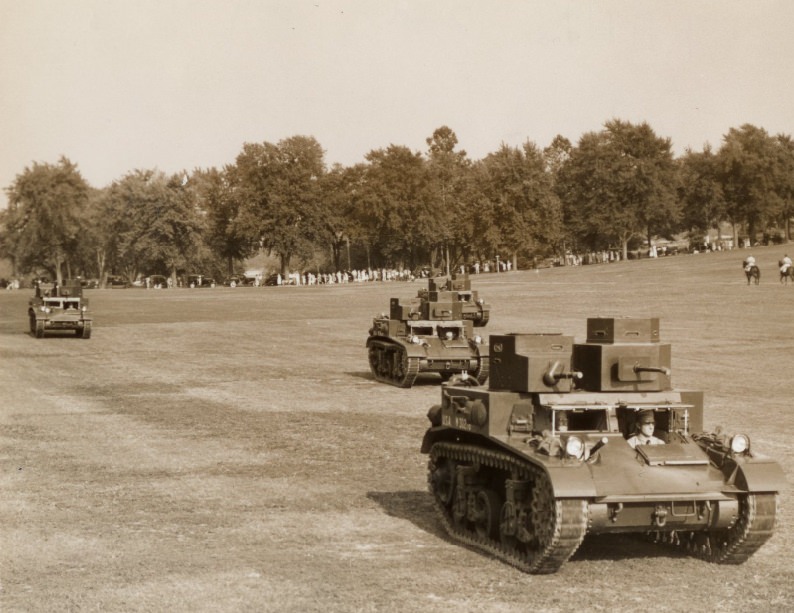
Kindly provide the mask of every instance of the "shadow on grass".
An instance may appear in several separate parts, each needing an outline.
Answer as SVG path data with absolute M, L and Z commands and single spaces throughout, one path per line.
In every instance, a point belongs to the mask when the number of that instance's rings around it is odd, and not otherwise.
M 688 557 L 686 553 L 670 547 L 653 543 L 641 535 L 614 534 L 610 535 L 593 535 L 587 536 L 575 554 L 571 557 L 570 562 L 585 561 L 616 561 L 636 559 L 669 558 L 677 559 Z M 472 551 L 484 553 L 475 547 L 464 545 L 447 534 L 438 517 L 432 497 L 429 492 L 412 490 L 395 492 L 368 492 L 367 497 L 378 504 L 388 515 L 409 521 L 421 530 Z
M 409 521 L 422 530 L 430 534 L 446 538 L 446 533 L 443 528 L 436 513 L 433 500 L 429 492 L 420 490 L 409 490 L 411 491 L 387 492 L 372 491 L 367 493 L 367 497 L 376 503 L 390 516 Z
M 412 387 L 440 387 L 442 380 L 438 375 L 431 373 L 429 374 L 421 375 L 417 378 Z M 345 373 L 351 377 L 376 382 L 375 378 L 370 371 L 363 371 L 357 372 L 349 371 Z M 390 384 L 384 383 L 385 386 Z

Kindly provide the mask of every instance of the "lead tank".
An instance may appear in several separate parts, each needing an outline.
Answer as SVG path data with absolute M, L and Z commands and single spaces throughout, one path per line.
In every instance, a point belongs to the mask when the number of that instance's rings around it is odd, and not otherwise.
M 441 403 L 428 411 L 430 423 L 420 450 L 429 455 L 428 484 L 446 531 L 455 539 L 491 554 L 527 572 L 539 574 L 556 572 L 578 548 L 586 534 L 640 533 L 714 563 L 742 564 L 771 537 L 775 524 L 778 492 L 786 482 L 780 465 L 752 449 L 747 434 L 703 433 L 703 392 L 674 389 L 671 384 L 671 345 L 660 343 L 658 318 L 588 318 L 586 343 L 575 343 L 572 337 L 559 334 L 511 334 L 490 336 L 491 373 L 488 389 L 469 378 L 456 378 L 442 386 Z M 634 444 L 640 418 L 654 417 L 653 444 Z
M 421 374 L 438 374 L 444 381 L 457 374 L 469 374 L 481 385 L 487 380 L 489 371 L 488 347 L 481 336 L 475 333 L 473 319 L 463 319 L 463 302 L 459 300 L 456 291 L 441 289 L 435 278 L 428 280 L 428 290 L 420 290 L 417 297 L 404 305 L 399 298 L 391 298 L 389 314 L 384 313 L 374 318 L 366 344 L 371 371 L 376 380 L 405 388 L 410 388 Z

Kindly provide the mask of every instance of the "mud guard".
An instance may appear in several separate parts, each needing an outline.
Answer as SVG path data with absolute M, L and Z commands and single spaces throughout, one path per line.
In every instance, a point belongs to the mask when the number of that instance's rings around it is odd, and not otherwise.
M 747 462 L 737 466 L 736 474 L 734 482 L 736 487 L 749 492 L 778 492 L 786 488 L 787 482 L 785 475 L 780 465 L 773 461 L 765 462 Z
M 594 498 L 597 492 L 590 471 L 587 466 L 583 464 L 572 466 L 543 466 L 549 475 L 555 498 Z

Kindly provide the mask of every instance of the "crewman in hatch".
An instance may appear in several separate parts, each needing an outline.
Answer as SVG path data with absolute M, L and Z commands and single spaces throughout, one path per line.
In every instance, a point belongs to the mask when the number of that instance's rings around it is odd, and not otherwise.
M 653 445 L 664 444 L 663 440 L 657 437 L 653 436 L 655 428 L 655 420 L 653 411 L 644 411 L 640 413 L 637 423 L 638 432 L 627 440 L 629 444 L 633 449 L 638 445 Z

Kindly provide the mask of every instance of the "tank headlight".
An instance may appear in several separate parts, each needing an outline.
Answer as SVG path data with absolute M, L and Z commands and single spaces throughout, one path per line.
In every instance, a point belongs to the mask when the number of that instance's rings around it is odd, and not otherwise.
M 50 308 L 46 306 L 42 306 L 41 309 L 42 312 L 46 313 L 50 313 L 51 311 L 51 309 Z
M 565 451 L 568 456 L 578 458 L 582 458 L 584 451 L 584 444 L 582 440 L 578 437 L 574 436 L 569 436 L 565 442 Z
M 731 450 L 734 454 L 741 454 L 745 453 L 749 450 L 750 444 L 749 438 L 745 435 L 741 434 L 737 434 L 731 438 L 730 442 L 730 446 Z
M 414 344 L 419 344 L 421 343 L 421 339 L 417 336 L 413 335 L 410 338 L 410 342 Z
M 86 306 L 84 304 L 81 308 L 82 313 L 83 312 L 86 312 L 88 310 Z
M 475 335 L 473 340 L 478 344 L 482 344 L 483 340 L 481 336 L 479 335 Z

